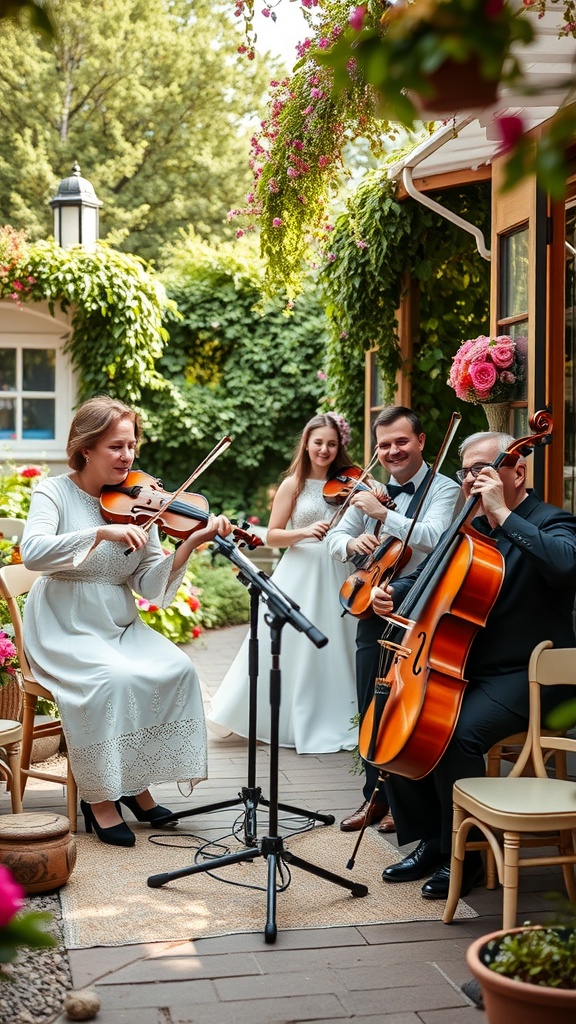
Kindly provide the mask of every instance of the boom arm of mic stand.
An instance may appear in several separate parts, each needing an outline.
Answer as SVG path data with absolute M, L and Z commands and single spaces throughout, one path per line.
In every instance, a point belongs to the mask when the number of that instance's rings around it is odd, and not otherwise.
M 275 584 L 267 574 L 256 569 L 249 560 L 238 549 L 230 539 L 215 535 L 214 543 L 218 552 L 226 557 L 241 570 L 242 575 L 264 594 L 269 608 L 272 613 L 289 622 L 294 628 L 304 633 L 319 649 L 328 643 L 328 638 L 315 627 L 300 610 L 299 606 Z

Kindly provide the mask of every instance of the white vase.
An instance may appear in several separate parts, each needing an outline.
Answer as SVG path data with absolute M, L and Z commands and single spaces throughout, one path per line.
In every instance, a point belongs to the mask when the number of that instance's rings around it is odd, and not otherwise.
M 504 433 L 509 433 L 509 404 L 504 401 L 499 403 L 481 403 L 488 423 L 489 430 Z

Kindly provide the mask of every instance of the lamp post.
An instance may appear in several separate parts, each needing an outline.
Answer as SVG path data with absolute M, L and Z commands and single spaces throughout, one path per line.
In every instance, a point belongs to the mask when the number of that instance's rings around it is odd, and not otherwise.
M 80 175 L 80 168 L 77 162 L 73 167 L 71 176 L 63 179 L 59 184 L 56 196 L 49 201 L 54 213 L 54 235 L 58 244 L 65 248 L 80 245 L 87 249 L 94 250 L 99 232 L 99 208 L 103 203 L 97 198 L 92 184 Z

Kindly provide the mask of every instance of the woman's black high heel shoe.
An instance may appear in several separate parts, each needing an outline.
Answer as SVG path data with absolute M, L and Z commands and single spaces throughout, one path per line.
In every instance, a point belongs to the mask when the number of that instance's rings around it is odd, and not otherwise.
M 80 804 L 81 811 L 84 817 L 86 832 L 91 834 L 93 830 L 100 841 L 112 845 L 127 847 L 133 847 L 137 838 L 125 822 L 106 828 L 101 827 L 95 817 L 92 810 L 91 806 L 81 799 Z
M 172 811 L 160 805 L 156 805 L 152 808 L 148 810 L 142 809 L 138 802 L 136 797 L 122 796 L 120 802 L 129 808 L 139 822 L 146 822 L 157 827 L 162 827 L 171 828 L 176 826 L 177 822 L 173 821 L 168 822 L 163 827 L 161 819 L 172 814 Z

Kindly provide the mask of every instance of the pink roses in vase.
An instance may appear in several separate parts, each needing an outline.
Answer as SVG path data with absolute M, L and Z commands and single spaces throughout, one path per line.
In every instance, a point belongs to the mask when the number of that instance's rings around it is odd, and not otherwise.
M 495 403 L 508 402 L 514 397 L 517 386 L 523 378 L 523 366 L 519 356 L 516 342 L 510 336 L 500 336 L 493 338 L 480 336 L 476 339 L 465 341 L 461 346 L 454 357 L 448 381 L 459 399 L 473 403 Z

